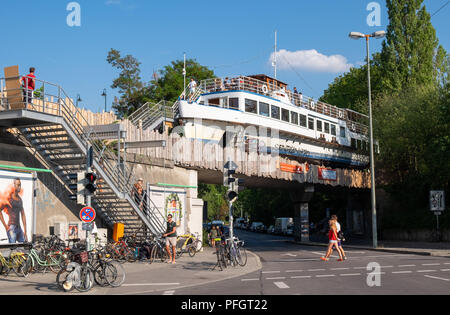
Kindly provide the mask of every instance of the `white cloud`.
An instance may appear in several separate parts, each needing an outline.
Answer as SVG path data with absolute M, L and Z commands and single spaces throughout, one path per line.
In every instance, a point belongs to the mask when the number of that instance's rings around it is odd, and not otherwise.
M 277 52 L 277 65 L 279 69 L 288 69 L 293 68 L 317 72 L 339 73 L 348 71 L 353 65 L 348 63 L 347 59 L 341 55 L 335 55 L 327 56 L 318 52 L 316 49 L 308 50 L 289 51 L 283 49 Z M 270 62 L 273 62 L 274 54 L 273 52 L 270 57 Z

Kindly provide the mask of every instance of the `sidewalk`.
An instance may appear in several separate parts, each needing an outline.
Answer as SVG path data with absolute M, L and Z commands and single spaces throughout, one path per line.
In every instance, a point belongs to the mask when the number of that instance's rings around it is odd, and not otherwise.
M 213 269 L 217 260 L 215 253 L 211 248 L 204 248 L 204 250 L 198 253 L 192 258 L 186 253 L 179 259 L 175 265 L 159 262 L 155 262 L 151 265 L 146 262 L 124 263 L 124 267 L 126 272 L 126 281 L 121 287 L 117 288 L 106 287 L 102 288 L 95 284 L 92 290 L 86 293 L 80 293 L 75 290 L 69 293 L 62 292 L 57 288 L 55 283 L 56 275 L 50 272 L 43 274 L 33 274 L 26 278 L 17 277 L 12 271 L 9 277 L 0 276 L 0 295 L 20 295 L 24 294 L 43 295 L 56 295 L 60 294 L 67 295 L 105 295 L 144 294 L 151 293 L 162 294 L 167 291 L 173 291 L 182 288 L 197 286 L 242 276 L 246 274 L 254 272 L 262 268 L 261 263 L 257 255 L 247 251 L 248 260 L 245 267 L 233 267 L 229 266 L 222 272 L 219 268 Z
M 450 257 L 450 243 L 446 242 L 419 242 L 397 241 L 386 241 L 382 240 L 378 241 L 378 248 L 374 249 L 373 247 L 372 240 L 364 239 L 352 239 L 342 243 L 345 248 L 349 248 L 371 250 L 385 252 L 397 253 L 416 254 L 421 255 L 445 257 Z M 308 243 L 304 243 L 296 241 L 292 241 L 297 244 L 315 246 L 328 246 L 327 240 L 315 239 L 312 237 L 313 241 Z

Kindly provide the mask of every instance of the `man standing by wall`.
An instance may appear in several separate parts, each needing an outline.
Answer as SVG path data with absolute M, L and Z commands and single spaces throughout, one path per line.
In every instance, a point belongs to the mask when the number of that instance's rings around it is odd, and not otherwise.
M 172 220 L 172 215 L 170 214 L 169 213 L 168 217 L 166 234 L 163 235 L 163 237 L 166 237 L 166 249 L 168 253 L 169 259 L 169 263 L 175 264 L 176 252 L 177 235 L 176 230 L 176 222 Z M 172 246 L 172 251 L 171 253 L 170 246 Z

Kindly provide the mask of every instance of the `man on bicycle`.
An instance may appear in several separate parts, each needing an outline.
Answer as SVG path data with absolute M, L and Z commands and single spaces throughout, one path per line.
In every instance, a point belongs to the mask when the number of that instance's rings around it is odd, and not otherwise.
M 163 237 L 166 237 L 166 249 L 168 253 L 169 259 L 168 263 L 176 264 L 176 260 L 175 262 L 176 254 L 176 245 L 177 241 L 176 224 L 177 223 L 172 220 L 172 216 L 170 213 L 168 216 L 167 227 L 167 229 L 165 234 L 163 234 Z M 171 254 L 170 247 L 171 245 L 172 247 L 172 252 Z

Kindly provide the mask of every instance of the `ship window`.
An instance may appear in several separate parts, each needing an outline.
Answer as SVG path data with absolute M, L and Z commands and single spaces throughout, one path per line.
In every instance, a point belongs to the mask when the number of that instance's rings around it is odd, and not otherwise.
M 301 126 L 306 128 L 307 126 L 307 119 L 306 115 L 304 115 L 300 114 L 300 124 Z
M 308 128 L 312 130 L 314 130 L 314 119 L 312 118 L 308 118 Z
M 256 115 L 257 111 L 257 101 L 249 99 L 245 99 L 245 110 L 246 112 L 255 113 Z
M 209 99 L 208 102 L 209 105 L 212 106 L 220 106 L 220 98 L 212 98 L 214 99 Z
M 298 113 L 294 112 L 291 112 L 291 123 L 296 124 L 294 125 L 298 125 L 299 123 L 299 117 Z
M 272 104 L 271 109 L 271 117 L 276 119 L 280 119 L 280 108 L 276 106 L 273 106 Z
M 321 132 L 323 130 L 322 127 L 322 121 L 318 120 L 317 119 L 316 126 L 316 130 Z
M 358 148 L 357 147 L 356 139 L 355 138 L 351 138 L 351 147 L 354 149 Z
M 359 138 L 357 141 L 357 148 L 358 150 L 362 150 L 362 142 Z
M 336 136 L 336 126 L 335 125 L 331 125 L 331 135 Z
M 283 109 L 282 110 L 282 120 L 286 122 L 290 122 L 290 114 L 289 110 Z
M 266 117 L 270 117 L 270 115 L 269 104 L 261 102 L 259 104 L 259 114 Z
M 345 138 L 346 136 L 346 131 L 345 127 L 342 127 L 341 125 L 340 130 L 340 137 L 341 137 Z
M 229 108 L 235 109 L 239 109 L 239 98 L 229 98 Z
M 325 129 L 324 127 L 325 134 L 326 133 L 328 133 L 329 135 L 330 131 L 330 124 L 326 122 L 324 124 Z

